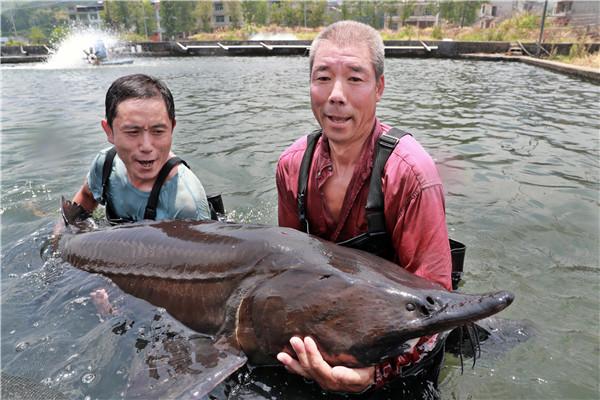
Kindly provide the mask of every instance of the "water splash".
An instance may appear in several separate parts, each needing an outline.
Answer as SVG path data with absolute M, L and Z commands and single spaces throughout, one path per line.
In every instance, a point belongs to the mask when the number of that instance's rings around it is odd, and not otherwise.
M 55 47 L 55 51 L 48 59 L 44 65 L 45 68 L 56 69 L 83 68 L 90 65 L 87 61 L 85 52 L 92 47 L 98 40 L 102 40 L 109 51 L 109 58 L 111 55 L 111 51 L 117 51 L 123 48 L 123 44 L 116 34 L 95 28 L 86 27 L 84 28 L 73 28 L 69 34 Z

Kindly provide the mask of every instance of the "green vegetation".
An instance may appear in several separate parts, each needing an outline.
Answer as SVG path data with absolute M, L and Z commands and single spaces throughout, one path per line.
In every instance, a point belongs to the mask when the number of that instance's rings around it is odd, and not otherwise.
M 109 0 L 105 0 L 103 4 L 105 9 L 100 13 L 105 25 L 114 31 L 127 32 L 127 34 L 139 35 L 145 38 L 150 34 L 156 30 L 156 21 L 154 17 L 154 10 L 153 6 L 149 0 L 121 1 Z
M 502 22 L 496 27 L 473 29 L 457 35 L 455 39 L 466 41 L 506 41 L 531 40 L 531 36 L 539 33 L 540 19 L 541 17 L 525 13 L 520 15 L 515 16 Z
M 589 45 L 581 41 L 579 41 L 571 46 L 570 50 L 568 55 L 560 55 L 556 54 L 556 51 L 552 51 L 549 60 L 577 65 L 596 69 L 600 71 L 600 51 L 596 51 L 595 53 L 590 53 Z
M 473 24 L 477 18 L 477 14 L 481 7 L 481 5 L 485 1 L 477 0 L 463 1 L 445 0 L 441 0 L 439 6 L 440 18 L 444 19 L 453 24 L 458 25 L 461 27 L 467 26 Z M 432 11 L 434 14 L 437 10 L 433 9 Z
M 437 25 L 433 27 L 431 35 L 433 39 L 439 40 L 443 39 L 443 33 L 442 29 L 440 25 Z
M 327 0 L 288 0 L 276 2 L 265 0 L 225 0 L 221 2 L 230 28 L 216 28 L 213 15 L 217 3 L 213 1 L 195 1 L 161 0 L 160 5 L 160 17 L 164 40 L 187 38 L 191 40 L 247 40 L 256 34 L 293 34 L 298 40 L 312 40 L 323 26 L 343 18 L 364 22 L 379 30 L 384 40 L 435 40 L 450 39 L 464 41 L 511 41 L 536 42 L 539 34 L 540 16 L 528 14 L 517 15 L 489 28 L 474 28 L 483 0 L 440 0 L 436 3 L 427 4 L 425 8 L 416 0 L 345 0 L 338 6 L 328 6 Z M 24 45 L 27 39 L 29 43 L 54 45 L 67 35 L 71 28 L 68 11 L 69 6 L 98 4 L 94 1 L 83 0 L 77 1 L 2 0 L 0 31 L 3 36 L 12 36 L 7 45 Z M 151 0 L 104 0 L 101 18 L 105 26 L 114 32 L 120 32 L 124 40 L 136 42 L 146 41 L 157 29 L 155 10 Z M 593 40 L 592 32 L 554 25 L 547 19 L 544 34 L 544 42 L 576 42 L 568 56 L 550 56 L 560 61 L 591 63 L 586 42 Z M 423 28 L 405 23 L 418 9 L 421 15 L 438 15 L 440 24 L 433 27 Z M 383 29 L 399 22 L 401 26 L 398 30 Z
M 550 58 L 551 60 L 591 68 L 593 68 L 600 72 L 600 52 L 596 52 L 591 54 L 583 53 L 578 56 L 553 56 Z
M 55 27 L 68 24 L 68 20 L 67 3 L 60 4 L 55 1 L 12 1 L 2 0 L 0 8 L 1 9 L 0 20 L 0 34 L 3 36 L 8 36 L 28 38 L 34 44 L 48 43 L 48 38 Z

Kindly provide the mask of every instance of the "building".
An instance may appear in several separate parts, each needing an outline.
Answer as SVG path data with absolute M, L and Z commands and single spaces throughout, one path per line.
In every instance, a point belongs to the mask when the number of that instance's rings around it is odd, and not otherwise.
M 100 28 L 102 24 L 102 20 L 99 13 L 103 10 L 104 6 L 100 3 L 96 5 L 77 5 L 69 7 L 68 11 L 69 13 L 69 18 L 72 22 L 83 25 L 98 28 Z
M 488 1 L 481 4 L 477 25 L 481 28 L 489 28 L 497 26 L 502 21 L 511 17 L 516 10 L 516 2 L 504 1 L 501 0 L 497 1 Z
M 557 1 L 554 6 L 551 16 L 553 17 L 555 23 L 563 25 L 567 25 L 577 27 L 598 27 L 600 24 L 600 2 L 597 0 L 571 0 L 569 1 Z
M 217 1 L 213 2 L 213 6 L 212 21 L 213 27 L 218 28 L 228 27 L 231 21 L 231 17 L 226 14 L 226 11 L 224 1 Z
M 537 15 L 541 15 L 543 11 L 544 5 L 544 0 L 518 0 L 514 3 L 516 3 L 516 7 L 517 12 L 522 13 L 527 13 Z
M 405 2 L 398 7 L 398 15 L 384 15 L 384 28 L 395 30 L 407 25 L 414 26 L 418 28 L 425 28 L 434 26 L 439 23 L 438 1 L 434 0 L 417 0 L 413 2 Z M 404 7 L 410 7 L 410 16 L 402 16 Z

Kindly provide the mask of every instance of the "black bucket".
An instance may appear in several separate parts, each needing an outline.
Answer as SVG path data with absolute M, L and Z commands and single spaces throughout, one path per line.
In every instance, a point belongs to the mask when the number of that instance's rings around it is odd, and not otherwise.
M 207 196 L 208 201 L 211 214 L 211 220 L 218 220 L 219 215 L 225 215 L 225 211 L 223 202 L 221 194 L 212 194 Z
M 452 273 L 451 277 L 452 281 L 452 289 L 456 291 L 462 278 L 463 271 L 464 261 L 466 250 L 466 246 L 460 242 L 456 241 L 452 239 L 449 239 L 450 245 L 452 264 Z

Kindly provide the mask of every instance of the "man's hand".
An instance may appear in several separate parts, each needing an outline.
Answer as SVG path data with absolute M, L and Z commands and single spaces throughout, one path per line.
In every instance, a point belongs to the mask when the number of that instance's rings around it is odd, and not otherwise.
M 305 337 L 303 341 L 300 337 L 294 337 L 290 339 L 290 343 L 297 356 L 297 360 L 291 357 L 289 354 L 282 352 L 277 355 L 277 359 L 282 362 L 287 370 L 313 380 L 318 383 L 321 388 L 328 391 L 341 392 L 362 392 L 372 385 L 374 381 L 374 367 L 358 368 L 349 368 L 341 366 L 332 367 L 324 361 L 320 353 L 314 340 L 309 337 Z
M 91 300 L 95 306 L 97 311 L 101 318 L 105 317 L 114 313 L 114 310 L 110 304 L 107 291 L 103 288 L 94 291 L 90 293 Z

